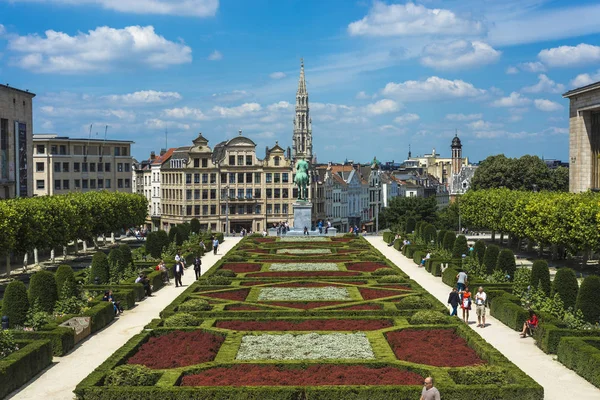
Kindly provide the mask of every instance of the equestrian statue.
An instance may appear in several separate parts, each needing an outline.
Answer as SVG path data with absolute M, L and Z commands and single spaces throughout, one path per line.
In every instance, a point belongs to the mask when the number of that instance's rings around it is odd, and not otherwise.
M 298 188 L 298 200 L 308 201 L 308 194 L 309 174 L 309 164 L 305 159 L 301 159 L 296 163 L 295 170 L 296 168 L 296 173 L 294 181 Z

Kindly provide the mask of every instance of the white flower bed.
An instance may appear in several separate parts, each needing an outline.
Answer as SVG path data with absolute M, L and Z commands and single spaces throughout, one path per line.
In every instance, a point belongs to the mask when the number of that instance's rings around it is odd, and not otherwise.
M 289 236 L 291 237 L 282 236 L 279 241 L 288 242 L 317 242 L 329 241 L 329 239 L 325 237 L 315 236 Z
M 269 266 L 268 271 L 278 271 L 282 272 L 287 271 L 338 271 L 339 269 L 336 263 L 274 263 Z
M 331 249 L 278 249 L 276 254 L 292 254 L 297 255 L 318 254 L 331 254 Z
M 350 300 L 351 298 L 347 288 L 329 286 L 325 287 L 295 287 L 291 288 L 279 287 L 265 287 L 258 289 L 260 290 L 258 298 L 259 301 L 323 301 L 346 300 Z
M 256 336 L 252 335 L 244 336 L 236 357 L 237 360 L 297 360 L 320 359 L 374 359 L 375 357 L 369 341 L 364 333 L 356 333 L 346 334 L 342 333 L 324 334 L 311 333 L 298 335 L 288 334 L 278 335 L 268 334 Z

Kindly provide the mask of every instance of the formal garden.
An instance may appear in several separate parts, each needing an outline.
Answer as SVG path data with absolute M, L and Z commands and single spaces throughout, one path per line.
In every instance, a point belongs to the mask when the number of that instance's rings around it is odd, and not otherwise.
M 445 399 L 543 399 L 543 388 L 465 325 L 448 316 L 446 308 L 360 237 L 304 238 L 278 238 L 251 236 L 244 239 L 196 282 L 189 287 L 141 332 L 133 337 L 76 387 L 75 393 L 79 399 L 298 399 L 364 399 L 419 398 L 424 377 L 433 376 Z

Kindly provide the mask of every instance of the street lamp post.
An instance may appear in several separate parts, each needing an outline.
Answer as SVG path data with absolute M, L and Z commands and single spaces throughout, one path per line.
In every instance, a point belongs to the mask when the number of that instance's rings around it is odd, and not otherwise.
M 228 207 L 229 191 L 229 186 L 225 186 L 225 190 L 226 208 L 226 231 L 225 236 L 229 236 L 229 231 L 230 233 L 229 226 L 229 211 Z
M 377 202 L 376 203 L 376 235 L 378 235 L 379 229 L 379 225 L 378 216 L 379 212 L 380 196 L 380 192 L 379 188 L 380 186 L 378 182 L 376 185 Z

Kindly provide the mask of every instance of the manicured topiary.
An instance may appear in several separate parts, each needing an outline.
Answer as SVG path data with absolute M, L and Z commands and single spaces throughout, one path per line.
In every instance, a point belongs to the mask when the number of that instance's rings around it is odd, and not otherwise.
M 450 231 L 447 231 L 444 237 L 443 246 L 444 250 L 452 251 L 456 237 L 455 233 Z
M 574 271 L 569 268 L 559 268 L 552 283 L 552 295 L 557 294 L 559 295 L 566 309 L 575 307 L 579 288 L 578 282 Z
M 445 234 L 449 231 L 445 230 L 440 230 L 437 235 L 437 237 L 436 242 L 438 246 L 443 246 L 443 245 Z
M 181 312 L 173 315 L 165 319 L 164 326 L 169 327 L 179 327 L 196 326 L 200 325 L 201 321 L 200 319 L 188 313 Z
M 199 234 L 201 227 L 199 220 L 197 218 L 193 218 L 190 222 L 190 228 L 192 233 Z
M 237 274 L 233 271 L 228 269 L 220 269 L 222 270 L 218 270 L 212 275 L 215 276 L 220 276 L 231 277 L 235 277 L 236 275 Z
M 98 279 L 98 284 L 105 284 L 109 283 L 110 277 L 110 273 L 108 260 L 106 254 L 98 250 L 94 255 L 92 259 L 91 268 L 90 272 L 88 276 L 88 282 L 92 284 L 96 284 L 96 276 Z
M 14 280 L 8 284 L 5 290 L 2 305 L 2 315 L 5 315 L 9 317 L 9 323 L 11 328 L 18 326 L 23 326 L 26 319 L 29 306 L 29 304 L 26 286 L 23 282 Z
M 482 263 L 483 265 L 486 248 L 485 242 L 483 240 L 479 240 L 475 242 L 474 246 L 474 250 L 473 250 L 475 258 L 481 266 Z
M 496 269 L 500 270 L 504 272 L 508 275 L 510 280 L 514 279 L 515 274 L 516 270 L 516 263 L 515 259 L 514 254 L 511 249 L 504 249 L 499 253 L 496 264 Z
M 175 226 L 171 226 L 168 233 L 169 240 L 171 243 L 175 241 L 175 238 L 179 231 L 178 227 L 176 224 Z
M 133 260 L 131 248 L 126 244 L 122 244 L 119 246 L 119 250 L 121 254 L 122 259 L 123 267 L 126 270 L 133 268 Z
M 420 237 L 421 233 L 421 229 L 423 224 L 424 224 L 424 221 L 417 221 L 415 225 L 414 232 L 415 237 Z
M 445 315 L 438 311 L 430 310 L 421 310 L 423 311 L 418 311 L 412 315 L 409 322 L 414 325 L 425 324 L 445 324 L 449 323 L 449 319 L 447 315 Z
M 396 275 L 400 275 L 401 273 L 399 270 L 390 268 L 381 268 L 372 272 L 371 275 L 376 276 L 381 276 Z
M 407 296 L 407 297 L 400 299 L 397 304 L 397 309 L 428 309 L 434 306 L 431 301 L 423 298 L 419 296 Z
M 178 311 L 206 311 L 211 309 L 211 307 L 209 303 L 205 300 L 201 299 L 190 299 L 178 306 Z
M 427 245 L 430 245 L 433 240 L 434 244 L 437 237 L 437 231 L 435 227 L 431 224 L 427 224 L 422 236 L 425 241 Z
M 545 260 L 536 260 L 533 264 L 531 274 L 530 285 L 533 287 L 539 287 L 548 297 L 551 292 L 551 284 L 550 275 L 549 271 L 548 264 Z
M 74 273 L 70 265 L 60 265 L 55 273 L 55 277 L 57 286 L 57 290 L 58 296 L 60 300 L 64 300 L 78 295 L 77 284 L 75 278 Z
M 379 283 L 407 283 L 408 279 L 402 276 L 398 275 L 386 275 L 377 279 L 378 284 Z
M 32 275 L 29 285 L 28 295 L 30 304 L 34 304 L 38 300 L 41 310 L 48 313 L 52 313 L 56 302 L 58 298 L 57 284 L 54 276 L 55 275 L 48 271 L 38 271 Z
M 407 233 L 407 234 L 411 233 L 415 230 L 416 226 L 416 222 L 415 218 L 411 217 L 407 218 L 405 226 L 405 233 Z
M 181 245 L 184 241 L 188 240 L 191 232 L 191 228 L 190 224 L 186 222 L 177 226 L 178 228 L 178 234 L 179 240 L 182 242 L 177 242 L 178 245 Z
M 163 250 L 170 242 L 169 237 L 165 231 L 161 230 L 159 231 L 151 232 L 147 234 L 146 241 L 146 250 L 154 259 L 160 258 Z
M 584 279 L 579 290 L 576 303 L 576 309 L 581 311 L 583 314 L 585 322 L 586 321 L 593 324 L 598 322 L 600 318 L 600 277 L 595 275 L 590 275 Z
M 154 386 L 160 375 L 156 373 L 151 369 L 143 365 L 129 364 L 119 366 L 108 372 L 105 382 L 106 386 L 123 386 L 127 387 L 136 386 Z
M 487 274 L 491 275 L 496 266 L 497 260 L 500 250 L 497 245 L 490 245 L 486 248 L 483 260 L 483 264 L 486 269 Z
M 455 258 L 461 258 L 463 254 L 466 255 L 468 254 L 468 247 L 467 240 L 465 235 L 460 235 L 456 237 L 452 251 L 452 257 Z
M 118 283 L 124 277 L 125 268 L 123 264 L 123 259 L 122 254 L 119 248 L 113 248 L 109 253 L 107 259 L 109 266 L 109 274 L 111 283 Z

